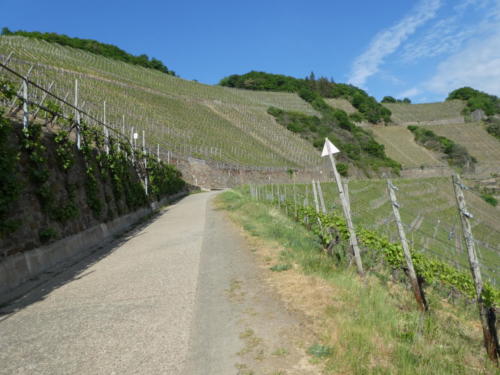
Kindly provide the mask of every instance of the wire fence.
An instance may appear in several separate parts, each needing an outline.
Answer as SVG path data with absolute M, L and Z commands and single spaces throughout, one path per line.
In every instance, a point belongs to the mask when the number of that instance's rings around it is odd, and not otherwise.
M 413 251 L 420 252 L 436 258 L 457 269 L 468 272 L 470 266 L 467 255 L 467 251 L 451 179 L 443 177 L 424 179 L 398 179 L 393 182 L 398 187 L 397 196 L 401 218 L 410 245 Z M 348 184 L 352 220 L 355 227 L 373 230 L 386 237 L 392 242 L 399 243 L 399 237 L 385 180 L 352 180 Z M 497 288 L 500 279 L 500 222 L 498 209 L 488 204 L 473 190 L 464 186 L 466 190 L 465 194 L 470 211 L 474 241 L 484 279 Z M 314 198 L 313 184 L 277 185 L 263 185 L 254 187 L 254 194 L 268 201 L 287 202 L 292 205 L 315 207 L 315 200 L 319 202 L 322 194 L 326 212 L 342 215 L 341 203 L 335 183 L 329 182 L 316 183 L 316 192 L 319 198 Z

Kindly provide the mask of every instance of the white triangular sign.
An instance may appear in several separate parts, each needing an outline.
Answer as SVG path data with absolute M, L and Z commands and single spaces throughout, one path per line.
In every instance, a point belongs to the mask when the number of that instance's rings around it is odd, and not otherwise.
M 335 154 L 340 152 L 340 150 L 327 138 L 325 138 L 325 143 L 322 152 L 321 156 L 323 157 L 331 154 Z

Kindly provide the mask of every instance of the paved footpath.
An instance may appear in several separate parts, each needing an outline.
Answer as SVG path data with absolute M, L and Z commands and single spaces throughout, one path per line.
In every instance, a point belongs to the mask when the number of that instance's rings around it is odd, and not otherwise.
M 236 354 L 245 346 L 240 334 L 246 327 L 244 311 L 250 308 L 241 301 L 237 303 L 228 296 L 228 290 L 241 288 L 242 283 L 261 285 L 255 280 L 249 280 L 256 271 L 237 231 L 220 213 L 212 208 L 211 200 L 217 193 L 204 193 L 189 196 L 166 209 L 148 222 L 78 263 L 55 272 L 55 276 L 20 299 L 0 309 L 0 374 L 131 374 L 214 375 L 237 374 L 237 363 L 242 359 Z M 269 319 L 259 321 L 263 332 L 269 332 L 270 337 L 278 337 L 277 331 L 284 323 L 296 328 L 296 322 L 271 299 L 262 302 L 263 309 L 271 309 L 270 315 L 277 313 L 276 325 Z M 256 286 L 247 290 L 260 299 L 265 293 Z M 256 308 L 256 300 L 248 300 L 248 304 Z

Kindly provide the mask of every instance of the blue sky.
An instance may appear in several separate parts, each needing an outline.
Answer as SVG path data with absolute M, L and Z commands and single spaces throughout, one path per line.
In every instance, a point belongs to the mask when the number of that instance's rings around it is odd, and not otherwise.
M 450 90 L 468 85 L 500 96 L 500 0 L 367 0 L 333 1 L 257 0 L 250 2 L 222 0 L 206 1 L 89 1 L 83 2 L 62 0 L 44 1 L 25 0 L 21 2 L 0 0 L 0 25 L 15 30 L 19 29 L 57 32 L 84 38 L 90 38 L 117 45 L 134 54 L 145 53 L 160 59 L 183 78 L 214 84 L 227 75 L 257 70 L 303 77 L 313 71 L 318 76 L 332 77 L 336 82 L 350 82 L 365 89 L 380 100 L 385 94 L 397 97 L 409 96 L 414 102 L 443 100 Z

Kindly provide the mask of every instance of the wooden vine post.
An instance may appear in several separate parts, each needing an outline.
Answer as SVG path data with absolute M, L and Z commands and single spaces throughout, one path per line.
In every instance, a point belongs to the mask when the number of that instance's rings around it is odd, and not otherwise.
M 419 283 L 414 267 L 413 262 L 401 218 L 399 210 L 399 204 L 398 204 L 395 192 L 396 188 L 389 179 L 387 180 L 387 184 L 392 207 L 399 234 L 408 271 L 408 274 L 417 303 L 420 309 L 424 312 L 428 310 L 428 307 L 424 292 Z
M 144 182 L 145 192 L 147 196 L 148 194 L 148 182 L 147 163 L 147 155 L 145 141 L 145 132 L 143 129 L 142 140 L 142 150 L 144 166 Z
M 484 337 L 484 344 L 489 358 L 498 365 L 498 360 L 500 356 L 500 349 L 495 325 L 496 321 L 495 313 L 493 308 L 486 305 L 483 299 L 483 283 L 481 274 L 473 236 L 469 219 L 473 217 L 467 210 L 465 198 L 463 191 L 464 186 L 461 181 L 459 175 L 453 175 L 452 178 L 458 208 L 463 230 L 464 239 L 466 244 L 470 268 L 475 286 L 477 303 Z
M 32 121 L 34 122 L 38 115 L 41 109 L 41 107 L 46 99 L 48 95 L 48 93 L 47 92 L 43 92 L 41 99 L 39 103 L 32 116 Z M 47 89 L 47 91 L 50 91 L 52 88 L 54 84 L 54 80 L 53 82 L 52 80 Z
M 80 124 L 81 126 L 80 112 L 78 109 L 78 81 L 79 80 L 75 79 L 75 85 L 74 100 L 75 112 L 76 130 L 77 134 L 76 135 L 76 144 L 78 149 L 82 148 L 81 147 L 81 141 Z
M 312 188 L 314 201 L 315 205 L 315 209 L 318 214 L 319 212 L 319 205 L 317 192 L 315 182 L 316 181 L 312 180 Z
M 106 101 L 104 101 L 103 104 L 103 128 L 105 139 L 105 151 L 108 156 L 109 154 L 109 134 L 106 121 Z
M 343 186 L 340 174 L 338 172 L 336 165 L 335 160 L 333 155 L 340 152 L 331 142 L 328 138 L 325 138 L 325 142 L 321 157 L 328 156 L 330 160 L 339 192 L 339 194 L 349 234 L 349 238 L 356 264 L 358 272 L 362 277 L 364 273 L 358 242 L 357 238 L 352 221 L 349 205 L 345 195 Z
M 28 83 L 27 79 L 23 79 L 22 82 L 22 95 L 23 101 L 22 105 L 23 109 L 23 129 L 27 129 L 29 125 L 29 121 L 28 92 Z
M 293 183 L 293 190 L 294 208 L 294 215 L 296 219 L 298 215 L 297 206 L 296 191 L 295 178 L 295 173 L 292 173 Z
M 319 180 L 316 180 L 318 194 L 321 206 L 321 208 L 322 212 L 326 214 L 327 213 L 323 195 L 321 185 Z

